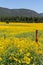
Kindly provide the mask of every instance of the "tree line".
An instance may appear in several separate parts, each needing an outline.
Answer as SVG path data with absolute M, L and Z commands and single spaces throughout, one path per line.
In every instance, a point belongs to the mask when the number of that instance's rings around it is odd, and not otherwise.
M 43 17 L 26 17 L 20 16 L 22 17 L 18 16 L 14 16 L 16 17 L 0 17 L 0 21 L 3 22 L 9 23 L 10 22 L 14 22 L 27 23 L 43 23 Z

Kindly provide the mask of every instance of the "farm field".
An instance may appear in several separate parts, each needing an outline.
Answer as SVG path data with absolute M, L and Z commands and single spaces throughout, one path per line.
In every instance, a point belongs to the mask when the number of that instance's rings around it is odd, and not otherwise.
M 43 65 L 43 23 L 11 23 L 7 24 L 5 23 L 0 23 L 0 65 Z M 38 30 L 38 43 L 36 43 L 36 30 Z

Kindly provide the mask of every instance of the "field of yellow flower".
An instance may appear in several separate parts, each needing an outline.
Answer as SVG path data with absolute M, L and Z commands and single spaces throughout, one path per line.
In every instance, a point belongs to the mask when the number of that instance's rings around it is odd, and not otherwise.
M 30 24 L 24 23 L 20 24 L 22 23 L 8 23 L 10 24 L 2 23 L 4 24 L 0 23 L 0 65 L 43 65 L 43 23 L 41 24 L 42 23 L 38 24 L 40 23 L 36 24 L 36 23 L 31 24 L 29 23 Z M 38 43 L 36 43 L 35 38 L 36 38 L 35 31 L 38 30 Z

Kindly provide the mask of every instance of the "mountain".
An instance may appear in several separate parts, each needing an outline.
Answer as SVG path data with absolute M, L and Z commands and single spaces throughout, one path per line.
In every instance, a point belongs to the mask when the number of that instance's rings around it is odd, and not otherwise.
M 40 14 L 32 10 L 28 9 L 11 9 L 0 7 L 0 17 L 5 17 L 5 16 L 9 17 L 16 16 L 20 16 L 33 17 L 39 17 L 40 15 Z
M 41 16 L 43 16 L 43 13 L 40 13 Z

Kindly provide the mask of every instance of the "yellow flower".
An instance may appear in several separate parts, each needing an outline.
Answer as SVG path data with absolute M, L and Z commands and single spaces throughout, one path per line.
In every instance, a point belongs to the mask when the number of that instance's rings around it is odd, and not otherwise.
M 31 65 L 36 65 L 34 63 Z
M 2 61 L 2 58 L 0 56 L 0 61 Z
M 22 61 L 18 60 L 19 63 L 22 63 L 20 62 Z
M 18 44 L 17 47 L 18 48 L 21 46 Z
M 16 61 L 17 61 L 17 58 L 14 57 L 13 59 Z
M 30 61 L 31 59 L 25 56 L 23 59 L 23 62 L 29 64 L 30 64 Z
M 10 59 L 12 59 L 11 55 L 9 58 Z
M 0 64 L 3 65 L 5 64 Z
M 11 55 L 12 56 L 14 56 L 13 52 Z
M 29 56 L 31 54 L 28 52 L 24 55 Z
M 30 58 L 33 59 L 33 57 Z
M 42 50 L 39 50 L 39 54 L 42 54 L 43 53 Z
M 16 61 L 18 61 L 20 63 L 22 62 L 18 59 L 14 57 L 13 59 Z
M 19 51 L 21 54 L 23 50 L 21 49 Z

